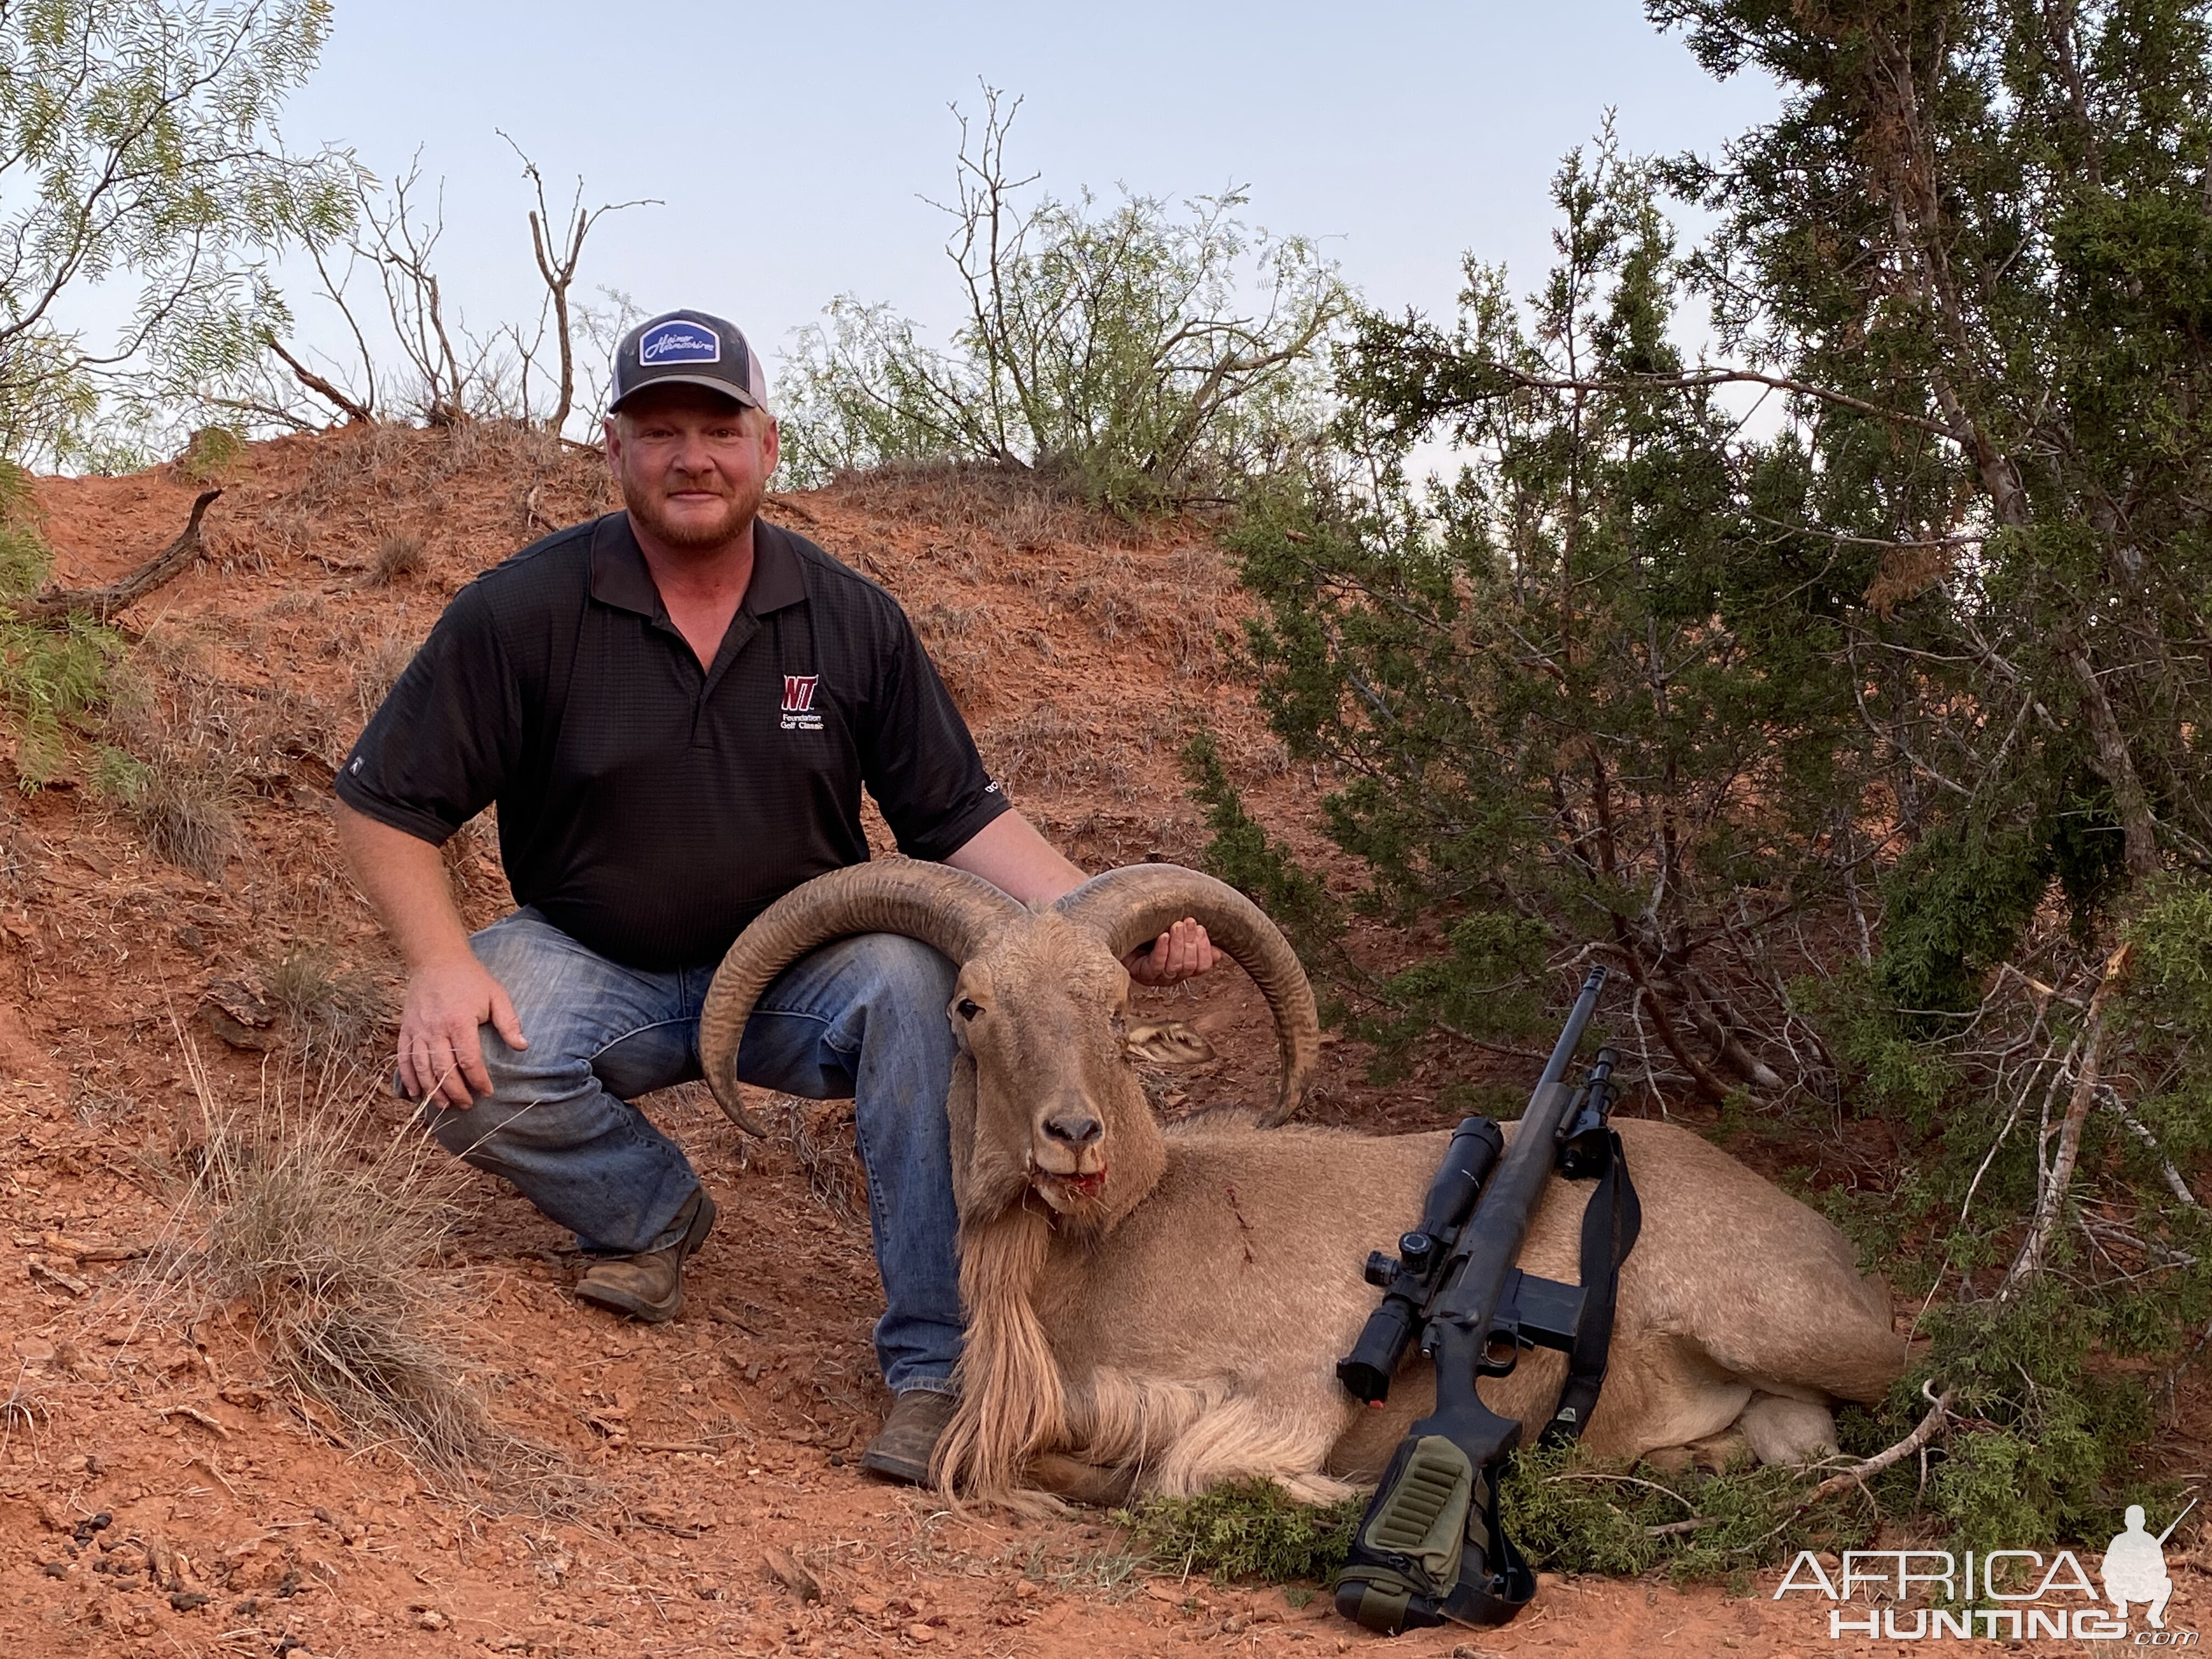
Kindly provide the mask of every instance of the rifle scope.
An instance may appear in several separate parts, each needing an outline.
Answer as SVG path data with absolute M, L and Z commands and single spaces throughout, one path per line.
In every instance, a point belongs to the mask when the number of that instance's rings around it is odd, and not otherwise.
M 1351 1353 L 1337 1363 L 1337 1375 L 1346 1390 L 1369 1405 L 1379 1407 L 1386 1401 L 1396 1368 L 1420 1327 L 1422 1305 L 1454 1249 L 1460 1232 L 1504 1146 L 1498 1127 L 1485 1117 L 1468 1117 L 1459 1124 L 1429 1189 L 1417 1227 L 1401 1236 L 1397 1257 L 1378 1251 L 1370 1255 L 1364 1273 L 1367 1282 L 1387 1291 L 1382 1302 L 1366 1322 Z

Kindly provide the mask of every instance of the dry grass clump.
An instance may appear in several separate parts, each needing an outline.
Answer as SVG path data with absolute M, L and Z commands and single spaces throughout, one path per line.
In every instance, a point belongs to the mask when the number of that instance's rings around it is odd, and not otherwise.
M 852 1105 L 849 1101 L 812 1102 L 795 1097 L 775 1096 L 769 1121 L 778 1130 L 777 1139 L 791 1154 L 808 1182 L 810 1194 L 815 1201 L 848 1220 L 858 1220 L 864 1213 L 863 1191 L 854 1145 Z
M 396 581 L 417 575 L 425 568 L 426 556 L 424 547 L 420 537 L 396 532 L 381 538 L 366 579 L 369 586 L 389 586 Z
M 374 653 L 357 665 L 355 677 L 356 698 L 362 721 L 370 719 L 416 653 L 416 644 L 394 633 L 385 635 Z
M 426 1473 L 456 1488 L 530 1478 L 543 1485 L 551 1455 L 495 1426 L 468 1379 L 445 1282 L 428 1270 L 454 1231 L 465 1171 L 410 1121 L 396 1130 L 376 1121 L 374 1094 L 351 1073 L 329 1067 L 312 1091 L 303 1083 L 289 1099 L 280 1087 L 252 1107 L 218 1099 L 194 1053 L 186 1057 L 204 1123 L 194 1174 L 179 1197 L 160 1286 L 204 1307 L 245 1306 L 271 1376 L 295 1392 L 302 1417 L 346 1443 L 392 1443 Z
M 362 972 L 342 969 L 329 945 L 311 944 L 294 946 L 268 963 L 258 976 L 263 994 L 282 1018 L 288 1030 L 310 1049 L 319 1043 L 339 1054 L 350 1054 L 383 1032 L 386 1007 L 373 981 Z
M 167 744 L 135 769 L 125 794 L 126 811 L 147 844 L 158 857 L 216 883 L 222 879 L 228 861 L 240 846 L 239 827 L 230 803 L 232 787 L 227 769 L 214 757 Z

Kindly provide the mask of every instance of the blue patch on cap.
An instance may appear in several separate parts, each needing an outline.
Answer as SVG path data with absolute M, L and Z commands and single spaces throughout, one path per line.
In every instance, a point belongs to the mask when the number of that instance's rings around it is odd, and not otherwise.
M 721 355 L 720 337 L 713 330 L 689 320 L 675 319 L 654 325 L 641 335 L 637 344 L 641 366 L 648 368 L 675 364 L 705 364 L 720 362 Z

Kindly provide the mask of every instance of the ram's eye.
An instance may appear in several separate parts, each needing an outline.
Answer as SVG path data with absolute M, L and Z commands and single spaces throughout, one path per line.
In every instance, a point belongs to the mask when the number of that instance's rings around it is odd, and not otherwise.
M 964 1020 L 972 1021 L 982 1010 L 973 1000 L 963 998 L 956 1005 L 956 1012 Z

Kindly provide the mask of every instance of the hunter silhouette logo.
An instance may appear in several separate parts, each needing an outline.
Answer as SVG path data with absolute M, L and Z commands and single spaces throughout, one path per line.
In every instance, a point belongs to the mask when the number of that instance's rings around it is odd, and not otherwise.
M 2146 1603 L 2146 1618 L 2154 1630 L 2164 1630 L 2164 1611 L 2174 1588 L 2166 1569 L 2163 1546 L 2195 1504 L 2194 1500 L 2162 1533 L 2154 1537 L 2145 1532 L 2145 1511 L 2142 1505 L 2130 1505 L 2124 1515 L 2125 1529 L 2110 1540 L 2100 1569 L 2107 1597 L 2124 1620 L 2130 1603 Z
M 823 726 L 823 718 L 813 708 L 819 677 L 816 675 L 799 676 L 787 675 L 783 677 L 783 694 L 781 704 L 781 729 L 786 730 L 820 731 Z

